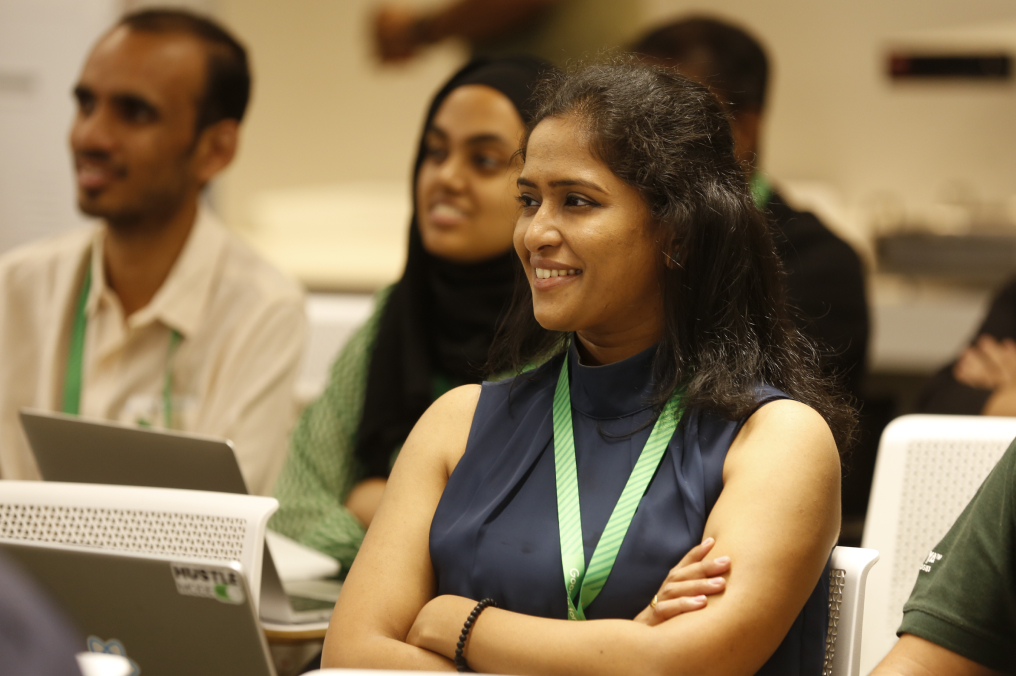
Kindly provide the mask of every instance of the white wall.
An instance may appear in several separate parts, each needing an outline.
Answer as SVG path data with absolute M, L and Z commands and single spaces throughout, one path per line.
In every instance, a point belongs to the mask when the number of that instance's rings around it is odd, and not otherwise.
M 963 182 L 984 199 L 1000 200 L 1016 193 L 1016 89 L 1013 84 L 923 84 L 893 85 L 885 75 L 886 50 L 904 36 L 927 30 L 1009 21 L 1016 41 L 1016 4 L 1009 0 L 882 0 L 758 2 L 754 0 L 645 0 L 649 23 L 694 11 L 718 14 L 746 25 L 766 43 L 774 68 L 763 163 L 776 178 L 821 180 L 835 186 L 850 203 L 863 205 L 891 200 L 917 205 L 937 200 Z
M 95 38 L 111 21 L 115 14 L 115 0 L 1 0 L 0 5 L 0 252 L 26 241 L 61 231 L 83 221 L 76 211 L 70 158 L 67 146 L 67 135 L 74 110 L 71 91 L 85 56 Z
M 855 219 L 865 220 L 873 209 L 898 204 L 914 212 L 950 194 L 967 193 L 986 201 L 1001 202 L 1016 192 L 1016 88 L 1013 84 L 893 85 L 885 75 L 885 56 L 890 45 L 909 33 L 966 25 L 1010 20 L 1016 46 L 1016 5 L 1010 0 L 861 0 L 846 2 L 723 0 L 643 0 L 630 4 L 645 26 L 689 12 L 711 12 L 743 23 L 766 43 L 775 66 L 762 162 L 777 179 L 823 182 L 843 197 Z M 294 0 L 290 2 L 220 0 L 220 16 L 250 44 L 254 60 L 257 87 L 240 159 L 219 187 L 220 204 L 232 224 L 249 228 L 251 200 L 263 190 L 356 181 L 405 181 L 422 113 L 430 94 L 465 55 L 450 44 L 405 67 L 381 68 L 371 58 L 368 28 L 374 0 Z M 432 4 L 443 0 L 417 0 L 415 4 Z
M 381 68 L 372 57 L 368 31 L 374 0 L 219 0 L 221 18 L 247 43 L 252 57 L 255 83 L 251 108 L 245 125 L 239 158 L 217 189 L 217 199 L 228 220 L 239 229 L 250 228 L 252 199 L 264 190 L 345 182 L 390 181 L 407 182 L 425 108 L 434 92 L 467 55 L 461 47 L 448 45 L 428 51 L 425 57 L 404 66 Z
M 948 192 L 971 192 L 985 200 L 1000 201 L 1016 192 L 1016 87 L 1012 84 L 893 86 L 883 74 L 886 48 L 904 34 L 968 24 L 1010 22 L 1016 36 L 1016 5 L 1010 0 L 912 0 L 835 2 L 724 0 L 641 0 L 630 5 L 646 24 L 696 10 L 718 13 L 751 27 L 767 44 L 775 66 L 763 163 L 777 179 L 825 182 L 856 208 L 895 202 L 911 205 L 928 204 Z M 181 3 L 212 10 L 250 46 L 255 73 L 254 96 L 238 159 L 215 187 L 213 198 L 230 223 L 240 231 L 251 228 L 251 204 L 265 190 L 366 181 L 405 184 L 423 110 L 434 90 L 466 54 L 457 45 L 443 45 L 408 66 L 382 69 L 371 57 L 368 28 L 374 0 L 193 0 Z M 72 111 L 69 89 L 90 44 L 120 7 L 150 4 L 147 0 L 1 0 L 0 5 L 0 163 L 0 249 L 77 222 L 65 136 Z M 445 0 L 415 0 L 414 4 L 431 4 Z

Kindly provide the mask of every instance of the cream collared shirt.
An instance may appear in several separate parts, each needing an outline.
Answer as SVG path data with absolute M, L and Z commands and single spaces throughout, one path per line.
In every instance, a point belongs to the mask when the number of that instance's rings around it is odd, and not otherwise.
M 303 294 L 299 286 L 267 263 L 222 227 L 210 212 L 202 209 L 187 241 L 165 282 L 148 305 L 126 318 L 117 295 L 106 285 L 102 262 L 103 228 L 93 226 L 26 246 L 0 257 L 0 478 L 36 480 L 40 476 L 17 417 L 22 406 L 57 411 L 62 408 L 69 339 L 86 266 L 91 266 L 92 285 L 86 302 L 87 321 L 80 414 L 85 417 L 165 427 L 232 439 L 249 491 L 268 495 L 285 458 L 288 432 L 294 417 L 293 385 L 305 341 L 306 325 Z M 172 419 L 167 426 L 163 407 L 167 368 L 172 372 Z M 170 362 L 170 341 L 173 330 L 182 336 Z

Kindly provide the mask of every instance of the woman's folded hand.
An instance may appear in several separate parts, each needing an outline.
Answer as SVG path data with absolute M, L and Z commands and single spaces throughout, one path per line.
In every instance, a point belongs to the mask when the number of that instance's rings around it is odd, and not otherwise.
M 674 616 L 703 608 L 707 605 L 707 597 L 725 590 L 726 579 L 720 576 L 730 571 L 730 560 L 727 556 L 706 561 L 705 557 L 715 544 L 714 538 L 708 538 L 699 545 L 691 549 L 675 567 L 671 569 L 655 597 L 646 608 L 635 617 L 635 621 L 651 626 L 659 624 Z
M 464 621 L 476 604 L 475 600 L 453 595 L 442 595 L 434 598 L 425 604 L 418 614 L 405 640 L 406 643 L 444 656 L 450 659 L 454 656 L 456 644 Z

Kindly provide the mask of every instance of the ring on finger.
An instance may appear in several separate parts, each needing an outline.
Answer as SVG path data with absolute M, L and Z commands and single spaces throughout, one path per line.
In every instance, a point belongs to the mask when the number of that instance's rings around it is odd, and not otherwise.
M 650 606 L 654 609 L 652 610 L 656 610 L 657 606 L 658 599 L 658 595 L 654 595 L 650 603 Z

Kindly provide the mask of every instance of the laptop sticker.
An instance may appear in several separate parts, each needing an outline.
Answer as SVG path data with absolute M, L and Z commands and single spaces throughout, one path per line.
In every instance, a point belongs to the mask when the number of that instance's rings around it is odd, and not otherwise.
M 187 563 L 172 563 L 170 565 L 178 593 L 183 595 L 215 599 L 223 603 L 236 604 L 242 604 L 245 600 L 245 593 L 238 574 L 232 568 L 206 566 Z
M 115 638 L 104 641 L 100 638 L 91 634 L 86 640 L 86 644 L 89 652 L 95 653 L 116 655 L 125 658 L 130 664 L 133 670 L 126 676 L 139 676 L 141 671 L 137 663 L 127 656 L 126 650 L 121 641 Z

